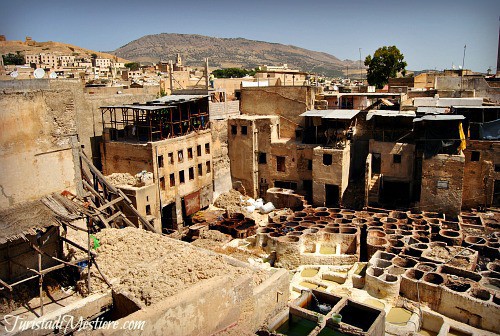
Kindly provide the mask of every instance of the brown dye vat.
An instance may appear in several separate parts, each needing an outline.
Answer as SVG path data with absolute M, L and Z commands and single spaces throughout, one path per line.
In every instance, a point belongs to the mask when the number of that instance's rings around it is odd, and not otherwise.
M 461 243 L 463 239 L 460 232 L 452 230 L 447 229 L 443 229 L 439 231 L 439 239 L 443 241 L 450 245 L 461 245 Z
M 271 232 L 267 234 L 269 235 L 267 236 L 274 238 L 276 238 L 281 236 L 283 235 L 277 232 Z
M 497 304 L 495 305 L 500 305 L 500 294 L 497 294 L 493 296 L 493 303 Z
M 285 222 L 285 226 L 288 227 L 295 227 L 299 226 L 299 222 L 293 221 L 287 221 L 289 222 Z
M 369 267 L 366 272 L 367 274 L 372 276 L 377 277 L 381 276 L 384 272 L 384 269 L 382 269 L 377 267 L 371 266 L 373 267 Z
M 340 228 L 335 228 L 327 227 L 322 231 L 326 233 L 330 233 L 334 234 L 332 233 L 338 234 L 340 232 Z
M 401 240 L 394 239 L 390 239 L 389 241 L 391 246 L 394 247 L 399 247 L 403 248 L 405 245 L 403 241 Z
M 500 224 L 498 223 L 492 222 L 488 222 L 485 224 L 488 229 L 497 231 L 500 230 Z
M 429 245 L 424 243 L 419 243 L 417 244 L 413 244 L 409 246 L 408 250 L 408 254 L 415 257 L 421 257 L 423 251 L 429 248 Z
M 318 217 L 326 217 L 330 216 L 330 213 L 327 211 L 317 211 L 316 213 L 315 211 L 315 216 Z
M 326 207 L 318 207 L 313 210 L 317 211 L 328 211 L 328 208 Z
M 483 237 L 475 236 L 467 236 L 464 240 L 468 247 L 481 252 L 486 245 L 486 241 Z
M 355 215 L 347 214 L 345 214 L 343 215 L 345 219 L 350 220 L 352 223 L 352 219 L 356 218 L 355 217 Z
M 303 217 L 292 216 L 292 217 L 288 219 L 291 221 L 301 222 L 303 219 Z
M 376 230 L 371 230 L 367 231 L 367 238 L 380 237 L 384 238 L 385 236 L 386 238 L 386 233 L 382 231 Z
M 332 213 L 334 214 L 330 214 L 329 217 L 332 219 L 336 219 L 343 218 L 343 215 L 338 213 Z
M 273 224 L 268 224 L 267 227 L 273 229 L 278 229 L 282 228 L 283 225 L 281 224 L 275 223 L 271 223 Z
M 494 272 L 500 272 L 500 264 L 491 262 L 487 264 L 487 269 Z
M 267 233 L 274 232 L 274 230 L 270 228 L 266 227 L 261 227 L 263 228 L 258 228 L 257 231 L 257 233 Z
M 325 228 L 325 225 L 321 225 L 317 224 L 318 225 L 314 225 L 310 228 L 314 228 L 321 229 Z
M 396 230 L 385 230 L 386 234 L 389 235 L 397 233 L 396 232 Z
M 401 230 L 400 233 L 405 236 L 412 236 L 413 234 L 413 232 L 408 230 Z
M 430 239 L 428 237 L 424 237 L 420 236 L 419 238 L 418 236 L 418 240 L 422 243 L 430 243 Z
M 328 211 L 333 214 L 339 213 L 341 210 L 340 208 L 328 208 Z
M 398 278 L 397 276 L 391 274 L 385 273 L 386 274 L 382 274 L 379 278 L 380 279 L 387 282 L 391 282 L 392 283 L 397 282 Z
M 424 276 L 424 272 L 421 271 L 417 269 L 409 269 L 405 272 L 405 276 L 410 279 L 415 280 L 419 280 Z
M 430 231 L 430 225 L 424 224 L 415 224 L 413 227 L 414 230 L 419 230 Z
M 379 268 L 384 269 L 389 267 L 393 264 L 391 262 L 386 260 L 380 259 L 375 259 L 373 263 L 374 266 Z
M 386 223 L 383 225 L 384 229 L 389 230 L 394 230 L 398 229 L 398 226 L 396 224 L 392 223 Z
M 396 256 L 393 254 L 384 252 L 380 252 L 379 254 L 379 258 L 384 260 L 389 261 L 393 260 Z
M 315 216 L 307 216 L 303 218 L 303 221 L 307 221 L 316 222 L 318 220 L 320 220 L 320 218 Z
M 326 225 L 326 227 L 331 228 L 339 228 L 340 225 L 336 223 L 330 223 Z
M 368 228 L 372 228 L 376 227 L 383 228 L 383 223 L 375 221 L 370 221 L 366 223 Z
M 361 225 L 367 222 L 367 220 L 363 218 L 353 218 L 352 223 L 355 225 Z
M 432 225 L 436 225 L 441 224 L 441 221 L 437 218 L 428 217 L 426 220 L 427 222 L 428 223 Z
M 300 225 L 307 228 L 308 227 L 310 227 L 315 224 L 313 221 L 304 221 L 300 222 Z
M 343 209 L 339 212 L 346 215 L 354 215 L 355 213 L 354 211 L 345 209 Z
M 321 225 L 325 225 L 325 226 L 329 224 L 330 222 L 325 220 L 321 220 L 316 222 L 318 223 L 316 224 Z
M 413 219 L 412 222 L 412 224 L 417 225 L 428 225 L 428 222 L 424 219 Z
M 470 283 L 455 282 L 451 282 L 445 285 L 447 287 L 452 290 L 458 292 L 465 292 L 471 287 Z
M 297 217 L 302 218 L 307 216 L 308 214 L 306 212 L 298 211 L 294 213 L 294 216 Z
M 433 263 L 429 262 L 419 262 L 415 267 L 415 268 L 424 272 L 432 272 L 436 270 L 437 269 L 437 265 Z
M 410 231 L 414 229 L 414 226 L 413 225 L 403 224 L 398 224 L 398 228 L 401 230 L 403 230 Z
M 398 223 L 398 220 L 396 218 L 388 217 L 384 217 L 383 219 L 382 217 L 380 221 L 383 223 Z
M 428 237 L 430 234 L 430 232 L 425 230 L 414 230 L 416 231 L 412 231 L 414 232 L 414 236 L 419 237 Z
M 447 221 L 443 221 L 442 220 L 441 225 L 443 229 L 448 229 L 458 231 L 460 230 L 460 227 L 458 222 Z
M 298 226 L 293 228 L 295 232 L 296 231 L 303 231 L 307 229 L 307 227 L 302 226 Z
M 340 229 L 340 233 L 343 234 L 355 234 L 357 233 L 357 229 L 356 228 L 348 227 L 341 227 Z
M 408 217 L 407 213 L 405 212 L 396 211 L 392 211 L 390 215 L 390 217 L 398 219 L 407 219 Z
M 338 218 L 334 220 L 334 223 L 341 224 L 347 224 L 351 223 L 351 220 L 344 218 Z
M 427 212 L 425 211 L 422 213 L 424 217 L 431 218 L 442 218 L 442 215 L 440 213 L 434 212 Z
M 296 236 L 300 236 L 304 233 L 301 231 L 292 231 L 294 232 L 290 232 L 286 235 Z
M 492 294 L 488 291 L 484 289 L 480 288 L 473 288 L 470 293 L 472 297 L 485 301 L 489 301 L 492 296 Z
M 406 268 L 410 268 L 414 267 L 417 263 L 415 260 L 401 257 L 399 255 L 392 260 L 393 264 L 399 267 Z
M 428 283 L 436 285 L 440 285 L 444 283 L 445 281 L 444 277 L 441 275 L 437 273 L 432 273 L 426 273 L 423 278 L 423 282 L 424 281 Z

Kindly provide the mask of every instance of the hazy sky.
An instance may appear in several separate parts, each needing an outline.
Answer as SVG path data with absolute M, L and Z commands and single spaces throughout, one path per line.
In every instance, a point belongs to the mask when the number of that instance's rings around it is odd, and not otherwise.
M 8 40 L 23 40 L 25 36 L 31 36 L 34 40 L 63 42 L 99 51 L 113 50 L 133 40 L 149 34 L 168 33 L 199 34 L 218 37 L 236 37 L 295 45 L 303 48 L 330 53 L 341 59 L 359 60 L 359 47 L 363 59 L 368 53 L 372 54 L 378 47 L 385 45 L 396 45 L 405 56 L 409 69 L 413 70 L 450 68 L 452 64 L 461 65 L 465 43 L 467 45 L 465 67 L 484 72 L 489 66 L 495 72 L 498 46 L 500 6 L 499 0 L 415 0 L 411 1 L 357 0 L 253 0 L 157 1 L 153 0 L 131 1 L 102 0 L 78 1 L 39 1 L 25 0 L 20 2 L 10 1 L 1 3 L 0 34 L 5 34 Z

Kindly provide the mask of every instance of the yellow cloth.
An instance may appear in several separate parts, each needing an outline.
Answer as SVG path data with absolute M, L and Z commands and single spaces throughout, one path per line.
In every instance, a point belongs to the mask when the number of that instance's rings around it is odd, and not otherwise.
M 459 133 L 461 141 L 460 145 L 458 149 L 463 151 L 464 150 L 466 149 L 466 140 L 465 135 L 463 129 L 462 123 L 460 123 L 459 126 Z

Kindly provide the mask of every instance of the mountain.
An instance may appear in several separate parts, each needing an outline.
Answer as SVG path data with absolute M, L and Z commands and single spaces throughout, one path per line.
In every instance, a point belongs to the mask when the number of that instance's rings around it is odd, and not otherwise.
M 0 41 L 0 54 L 4 54 L 20 52 L 22 54 L 55 53 L 67 55 L 73 55 L 77 57 L 83 57 L 90 58 L 94 53 L 100 57 L 112 59 L 116 56 L 110 54 L 83 48 L 69 44 L 50 41 L 45 42 L 31 41 L 29 42 L 13 40 L 6 41 Z M 129 62 L 125 59 L 117 58 L 119 62 Z
M 138 62 L 153 62 L 175 60 L 176 53 L 180 53 L 183 59 L 183 63 L 192 67 L 203 66 L 205 57 L 209 57 L 209 67 L 214 68 L 241 67 L 249 69 L 262 65 L 279 65 L 284 62 L 291 68 L 313 73 L 318 73 L 332 76 L 339 75 L 348 66 L 352 69 L 359 67 L 359 62 L 347 60 L 343 61 L 332 55 L 322 52 L 313 51 L 294 46 L 239 38 L 220 38 L 189 34 L 175 34 L 163 33 L 152 35 L 146 35 L 123 46 L 109 53 Z

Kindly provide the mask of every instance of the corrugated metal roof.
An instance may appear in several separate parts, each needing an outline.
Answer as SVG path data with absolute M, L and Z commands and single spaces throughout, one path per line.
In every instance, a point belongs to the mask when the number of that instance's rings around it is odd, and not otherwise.
M 412 111 L 400 111 L 380 110 L 373 110 L 368 112 L 366 119 L 367 121 L 372 119 L 373 116 L 392 117 L 408 117 L 412 118 L 416 117 L 416 113 Z
M 167 95 L 169 96 L 164 96 L 154 100 L 152 102 L 157 103 L 155 102 L 166 103 L 172 103 L 185 101 L 196 100 L 208 97 L 208 95 Z
M 413 119 L 413 122 L 428 121 L 437 121 L 456 120 L 463 120 L 466 118 L 462 115 L 427 115 L 422 117 Z
M 164 109 L 169 107 L 173 107 L 175 106 L 167 105 L 116 105 L 112 106 L 104 106 L 100 107 L 101 109 L 108 108 L 125 108 L 136 109 L 153 111 L 158 110 Z
M 312 110 L 304 112 L 299 116 L 304 117 L 320 117 L 326 119 L 330 119 L 349 120 L 355 117 L 360 111 L 361 110 L 359 110 L 335 109 L 337 110 Z

